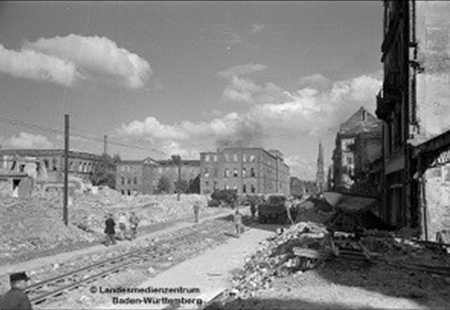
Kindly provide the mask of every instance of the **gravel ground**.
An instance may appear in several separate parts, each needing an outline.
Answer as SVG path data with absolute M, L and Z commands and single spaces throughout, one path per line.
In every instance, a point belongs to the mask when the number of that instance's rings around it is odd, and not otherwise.
M 160 257 L 149 262 L 144 262 L 132 265 L 125 271 L 111 275 L 95 282 L 91 285 L 107 287 L 134 287 L 151 277 L 155 276 L 161 272 L 183 261 L 196 256 L 205 251 L 223 243 L 229 238 L 223 232 L 232 230 L 232 223 L 221 220 L 214 220 L 218 225 L 210 225 L 211 221 L 204 222 L 195 226 L 195 229 L 204 232 L 204 227 L 209 226 L 208 230 L 213 230 L 206 238 L 202 238 L 193 244 L 178 247 L 169 254 Z M 49 302 L 33 307 L 36 309 L 90 309 L 110 301 L 110 296 L 107 294 L 92 294 L 89 290 L 89 286 L 71 292 Z M 145 239 L 137 243 L 116 251 L 111 247 L 103 253 L 87 256 L 80 260 L 68 262 L 53 269 L 48 267 L 37 272 L 32 276 L 37 277 L 45 275 L 41 280 L 55 276 L 76 268 L 115 256 L 119 255 L 137 248 L 146 246 L 153 241 L 149 239 Z M 158 238 L 158 241 L 164 242 L 164 239 L 168 241 L 175 236 L 175 232 Z M 190 228 L 185 228 L 180 231 L 192 229 Z

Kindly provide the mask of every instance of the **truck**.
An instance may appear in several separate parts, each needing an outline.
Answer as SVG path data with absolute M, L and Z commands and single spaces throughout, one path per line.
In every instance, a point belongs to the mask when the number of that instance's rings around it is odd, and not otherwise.
M 288 216 L 287 212 L 286 203 L 287 197 L 283 194 L 270 194 L 266 196 L 265 202 L 258 205 L 258 217 L 259 223 L 273 223 L 284 224 L 288 223 Z

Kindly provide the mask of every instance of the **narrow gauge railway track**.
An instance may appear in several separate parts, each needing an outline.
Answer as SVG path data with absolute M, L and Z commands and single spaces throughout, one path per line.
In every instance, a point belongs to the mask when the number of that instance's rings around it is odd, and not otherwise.
M 163 236 L 164 239 L 156 241 L 150 246 L 136 250 L 77 269 L 40 282 L 35 283 L 24 289 L 28 295 L 31 303 L 35 305 L 42 304 L 71 291 L 82 288 L 98 280 L 125 270 L 135 264 L 162 258 L 167 257 L 181 246 L 185 247 L 196 244 L 207 238 L 213 238 L 223 234 L 224 231 L 230 229 L 230 222 L 226 221 L 211 220 L 201 227 L 190 227 L 187 229 L 181 229 Z M 250 219 L 244 218 L 243 223 L 249 227 L 253 224 Z

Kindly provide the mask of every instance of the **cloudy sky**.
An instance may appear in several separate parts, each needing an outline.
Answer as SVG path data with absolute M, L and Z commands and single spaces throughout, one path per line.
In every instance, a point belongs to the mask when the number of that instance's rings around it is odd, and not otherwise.
M 291 168 L 291 174 L 306 179 L 314 179 L 319 139 L 324 143 L 326 164 L 330 163 L 335 134 L 340 124 L 362 105 L 372 112 L 375 108 L 375 96 L 381 84 L 380 48 L 382 35 L 382 5 L 380 1 L 216 2 L 131 2 L 88 2 L 0 2 L 0 99 L 2 111 L 0 115 L 0 142 L 3 148 L 40 148 L 63 147 L 62 135 L 64 114 L 69 114 L 71 123 L 71 149 L 99 153 L 103 151 L 103 135 L 109 135 L 108 152 L 121 154 L 122 159 L 165 158 L 178 153 L 184 158 L 198 158 L 198 152 L 215 150 L 226 139 L 236 144 L 280 149 Z

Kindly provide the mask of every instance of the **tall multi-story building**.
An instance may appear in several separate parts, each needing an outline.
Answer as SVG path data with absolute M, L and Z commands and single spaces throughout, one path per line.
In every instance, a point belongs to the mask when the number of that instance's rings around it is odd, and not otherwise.
M 384 68 L 383 87 L 377 97 L 377 117 L 384 121 L 383 131 L 384 141 L 384 191 L 385 203 L 381 215 L 386 222 L 397 227 L 419 227 L 423 238 L 434 239 L 437 232 L 450 228 L 450 219 L 448 187 L 450 179 L 449 171 L 450 153 L 450 135 L 447 131 L 450 127 L 450 85 L 450 3 L 446 1 L 431 1 L 397 0 L 395 1 L 383 1 L 384 13 L 383 41 L 381 46 L 382 60 Z
M 290 189 L 290 175 L 289 168 L 284 162 L 282 153 L 277 150 L 265 150 L 261 148 L 254 148 L 229 147 L 214 152 L 203 152 L 200 159 L 201 167 L 201 194 L 211 194 L 214 190 L 229 189 L 233 189 L 237 190 L 238 195 L 250 194 L 284 193 L 289 195 Z
M 382 122 L 378 120 L 371 114 L 362 107 L 358 111 L 353 114 L 346 122 L 342 123 L 338 132 L 336 135 L 335 146 L 332 159 L 333 163 L 333 169 L 332 173 L 333 177 L 332 185 L 334 190 L 350 190 L 355 182 L 355 175 L 359 171 L 363 170 L 365 166 L 374 161 L 382 155 Z

